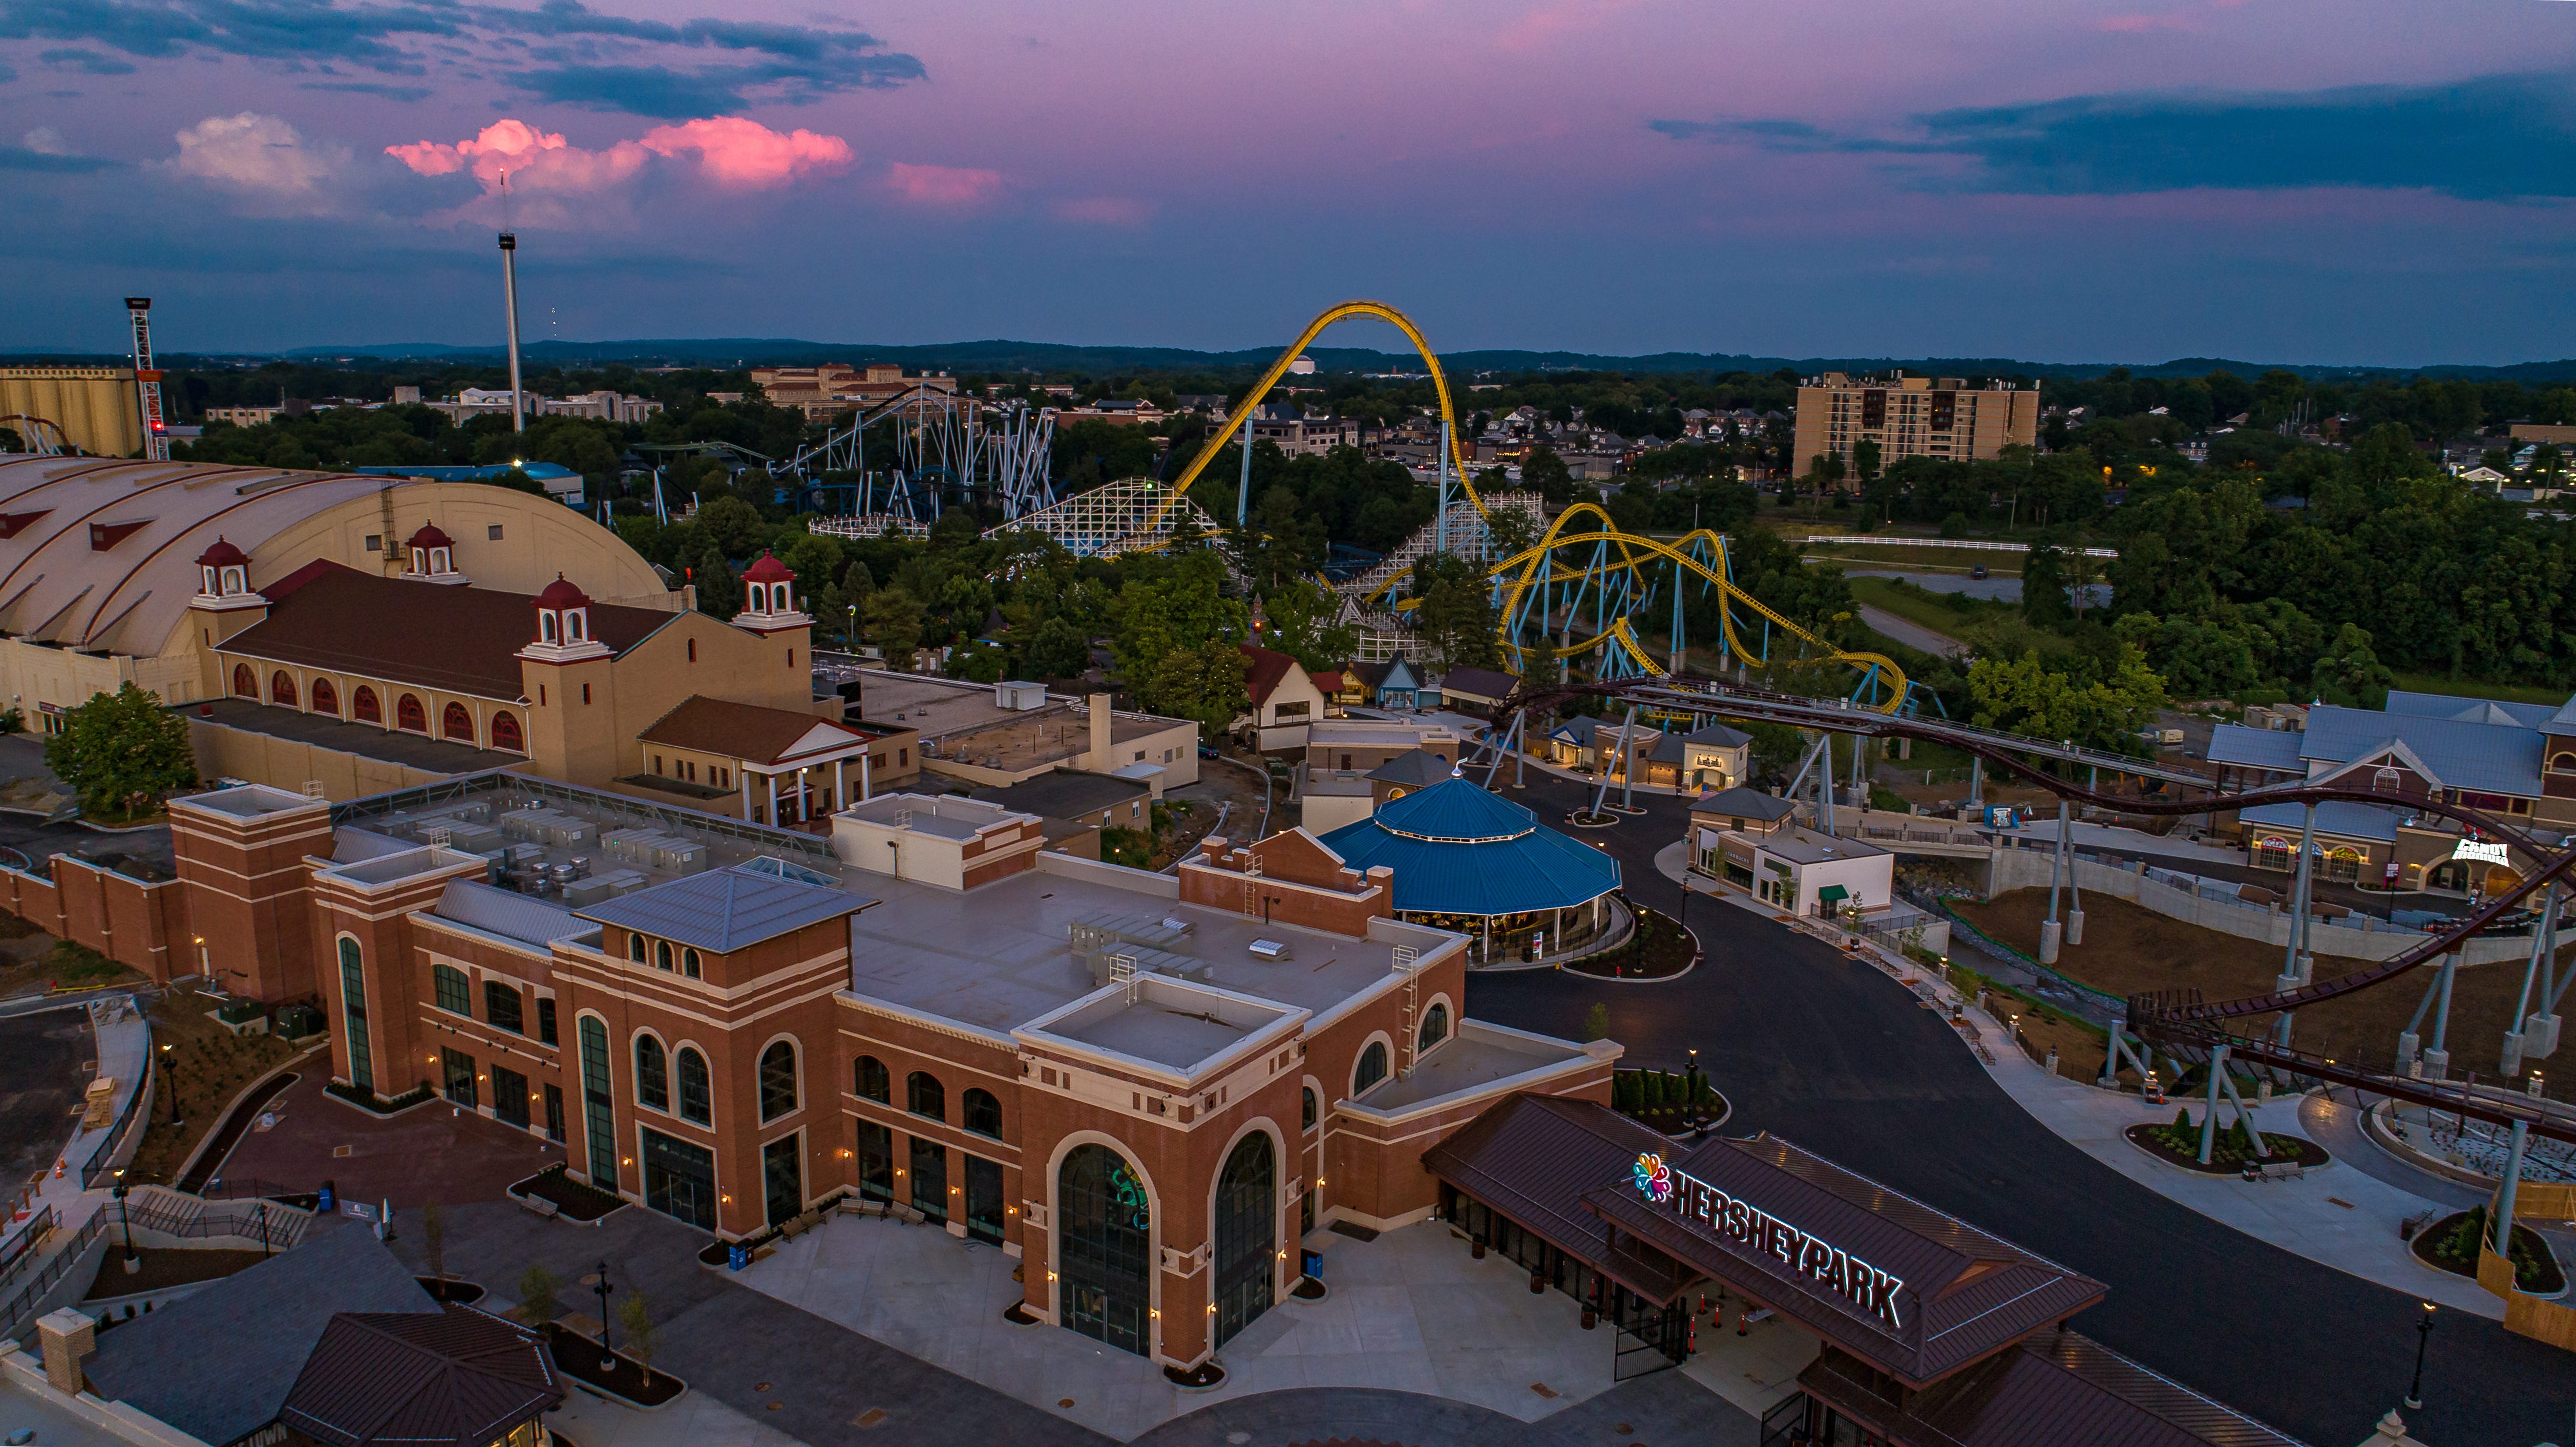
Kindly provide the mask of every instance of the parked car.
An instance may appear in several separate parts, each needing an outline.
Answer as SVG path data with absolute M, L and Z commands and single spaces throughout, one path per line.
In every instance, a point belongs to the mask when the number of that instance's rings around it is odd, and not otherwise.
M 1202 744 L 1197 751 L 1202 759 L 1217 759 L 1221 757 L 1220 751 L 1212 746 Z
M 1973 580 L 1986 580 L 1989 576 L 1989 570 L 1987 566 L 1982 564 L 1972 566 L 1969 577 Z

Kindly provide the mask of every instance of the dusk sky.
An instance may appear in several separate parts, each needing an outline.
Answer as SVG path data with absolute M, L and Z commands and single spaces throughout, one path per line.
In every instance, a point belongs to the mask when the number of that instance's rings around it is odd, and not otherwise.
M 1232 348 L 1281 343 L 1326 303 L 1365 295 L 1405 308 L 1439 346 L 2147 361 L 2194 355 L 2336 363 L 2506 362 L 2576 356 L 2576 5 L 2549 0 L 1985 0 L 1981 3 L 1317 0 L 1304 4 L 864 5 L 684 0 L 0 0 L 0 181 L 9 196 L 0 348 L 121 349 L 124 294 L 151 293 L 162 348 L 206 351 L 409 341 L 497 343 L 499 178 L 509 171 L 528 339 L 738 336 L 905 344 L 985 338 Z M 1397 347 L 1392 328 L 1347 323 L 1329 343 Z

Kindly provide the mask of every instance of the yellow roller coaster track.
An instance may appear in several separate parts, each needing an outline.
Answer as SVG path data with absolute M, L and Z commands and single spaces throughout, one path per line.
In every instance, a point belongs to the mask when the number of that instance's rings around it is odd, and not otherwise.
M 1606 512 L 1592 503 L 1577 503 L 1560 513 L 1539 543 L 1488 568 L 1489 576 L 1510 579 L 1500 610 L 1507 634 L 1530 587 L 1580 576 L 1581 572 L 1559 572 L 1552 560 L 1558 549 L 1598 546 L 1620 550 L 1610 567 L 1632 571 L 1662 559 L 1702 578 L 1728 603 L 1740 603 L 1792 638 L 1810 646 L 1816 659 L 1862 669 L 1875 668 L 1884 685 L 1885 702 L 1870 705 L 1881 712 L 1894 713 L 1905 700 L 1907 677 L 1893 659 L 1880 654 L 1842 650 L 1796 624 L 1733 584 L 1727 576 L 1726 539 L 1709 529 L 1694 530 L 1674 544 L 1621 530 Z M 1624 615 L 1608 632 L 1583 644 L 1550 650 L 1558 657 L 1575 656 L 1611 640 L 1651 670 L 1661 672 L 1633 638 Z M 1726 648 L 1740 657 L 1757 657 L 1737 635 L 1731 606 L 1719 611 Z M 1568 535 L 1567 525 L 1584 515 L 1597 520 L 1599 531 Z M 1705 540 L 1717 565 L 1713 570 L 1688 551 L 1692 542 Z
M 1482 515 L 1487 509 L 1468 481 L 1468 457 L 1458 434 L 1450 391 L 1436 356 L 1415 324 L 1396 308 L 1372 300 L 1352 300 L 1335 305 L 1317 316 L 1271 366 L 1242 403 L 1237 419 L 1261 402 L 1312 340 L 1332 323 L 1354 317 L 1372 317 L 1389 322 L 1401 330 L 1425 362 L 1435 386 L 1441 419 L 1449 425 L 1450 446 L 1457 484 Z M 1238 425 L 1211 436 L 1171 489 L 1175 497 L 1185 493 L 1220 452 L 1240 436 Z

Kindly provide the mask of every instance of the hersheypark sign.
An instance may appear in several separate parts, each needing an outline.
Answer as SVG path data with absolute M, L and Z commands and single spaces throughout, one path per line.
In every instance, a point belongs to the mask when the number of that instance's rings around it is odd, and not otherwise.
M 1634 1183 L 1646 1202 L 1668 1208 L 1703 1234 L 1768 1254 L 1785 1263 L 1792 1273 L 1824 1284 L 1893 1331 L 1902 1330 L 1898 1296 L 1905 1282 L 1765 1211 L 1670 1166 L 1658 1153 L 1640 1154 L 1634 1166 Z

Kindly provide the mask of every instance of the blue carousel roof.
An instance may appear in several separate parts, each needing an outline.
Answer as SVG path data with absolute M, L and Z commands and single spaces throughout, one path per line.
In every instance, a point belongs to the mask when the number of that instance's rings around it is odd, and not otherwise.
M 1355 870 L 1384 865 L 1393 870 L 1394 906 L 1398 911 L 1487 916 L 1583 905 L 1620 886 L 1620 866 L 1604 852 L 1541 824 L 1529 809 L 1493 794 L 1464 778 L 1451 778 L 1384 805 L 1371 817 L 1325 834 L 1321 840 Z

